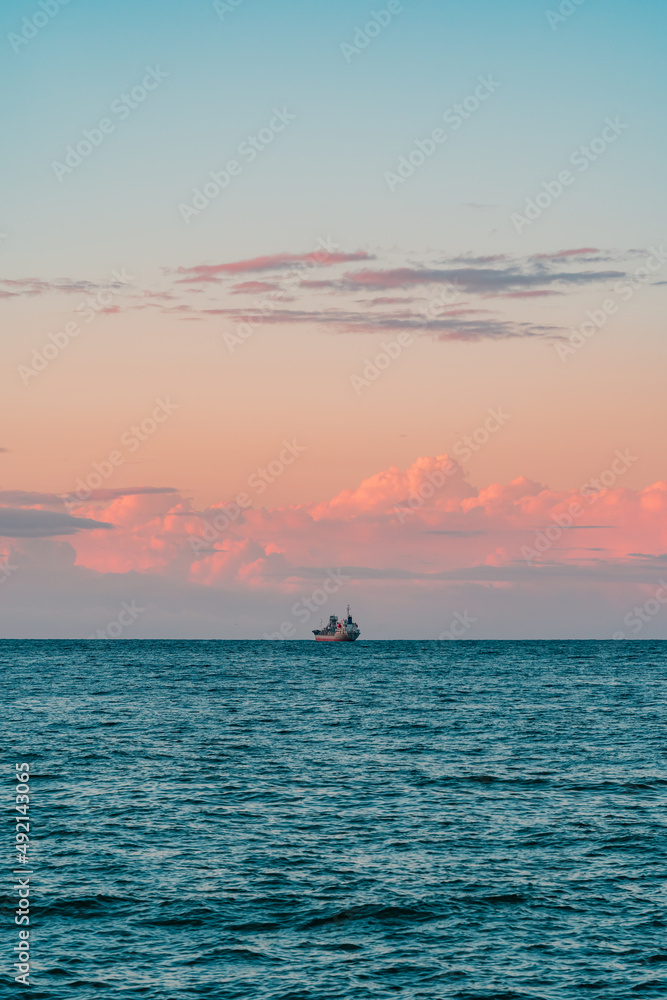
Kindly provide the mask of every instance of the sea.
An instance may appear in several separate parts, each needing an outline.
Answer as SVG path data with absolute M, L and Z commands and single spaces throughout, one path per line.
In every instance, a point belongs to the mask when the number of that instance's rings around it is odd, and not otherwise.
M 279 641 L 0 641 L 4 782 L 3 998 L 142 998 L 146 1000 L 376 1000 L 397 997 L 406 1000 L 647 1000 L 667 997 L 667 643 L 635 641 L 364 641 L 349 644 Z M 18 764 L 29 768 L 29 841 L 17 857 L 14 825 Z M 20 929 L 29 929 L 29 985 L 15 981 Z M 20 885 L 28 884 L 29 926 L 15 924 Z

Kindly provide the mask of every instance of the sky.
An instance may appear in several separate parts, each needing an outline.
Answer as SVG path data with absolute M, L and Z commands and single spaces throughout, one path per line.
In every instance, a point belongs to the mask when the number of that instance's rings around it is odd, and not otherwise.
M 667 11 L 659 2 L 416 0 L 322 4 L 252 0 L 109 2 L 38 0 L 2 4 L 0 78 L 5 94 L 0 214 L 0 305 L 3 315 L 0 469 L 0 634 L 11 637 L 310 639 L 311 629 L 350 602 L 364 638 L 667 638 L 667 569 L 663 310 L 667 279 L 663 54 Z

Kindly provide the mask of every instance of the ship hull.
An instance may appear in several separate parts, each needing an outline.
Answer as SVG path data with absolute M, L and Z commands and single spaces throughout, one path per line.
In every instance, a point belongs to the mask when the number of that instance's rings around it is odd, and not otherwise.
M 336 635 L 315 636 L 315 640 L 318 642 L 352 642 L 356 640 L 357 636 L 355 635 L 351 636 L 346 634 L 334 634 Z

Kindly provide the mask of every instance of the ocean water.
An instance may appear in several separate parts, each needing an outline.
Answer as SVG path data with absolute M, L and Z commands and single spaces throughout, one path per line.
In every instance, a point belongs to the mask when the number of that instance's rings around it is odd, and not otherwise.
M 5 824 L 1 997 L 286 1000 L 360 1000 L 395 997 L 491 1000 L 667 997 L 665 891 L 667 871 L 667 644 L 656 642 L 360 642 L 354 644 L 299 642 L 0 642 L 6 816 L 13 817 L 15 762 L 30 762 L 31 988 L 14 983 L 13 825 Z

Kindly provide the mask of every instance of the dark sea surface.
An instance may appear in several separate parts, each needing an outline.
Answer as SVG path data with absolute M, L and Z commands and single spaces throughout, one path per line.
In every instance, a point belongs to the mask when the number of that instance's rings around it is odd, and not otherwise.
M 667 642 L 363 642 L 319 645 L 313 642 L 0 641 L 6 816 L 12 818 L 15 762 L 31 764 L 31 921 L 32 983 L 29 988 L 14 983 L 13 824 L 5 823 L 1 997 L 286 1000 L 361 1000 L 390 997 L 489 1000 L 667 998 L 666 880 L 667 872 Z

